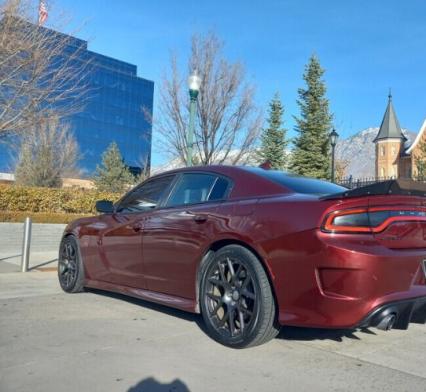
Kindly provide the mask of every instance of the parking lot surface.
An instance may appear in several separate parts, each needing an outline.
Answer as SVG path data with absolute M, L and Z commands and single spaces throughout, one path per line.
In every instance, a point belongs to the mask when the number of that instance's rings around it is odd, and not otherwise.
M 78 294 L 65 294 L 60 289 L 54 272 L 0 273 L 0 391 L 62 392 L 73 391 L 121 391 L 125 392 L 158 391 L 321 391 L 426 391 L 426 326 L 413 324 L 408 331 L 382 332 L 374 329 L 356 332 L 293 328 L 283 328 L 278 338 L 260 347 L 242 350 L 229 349 L 214 342 L 203 331 L 201 317 L 136 300 L 94 291 Z

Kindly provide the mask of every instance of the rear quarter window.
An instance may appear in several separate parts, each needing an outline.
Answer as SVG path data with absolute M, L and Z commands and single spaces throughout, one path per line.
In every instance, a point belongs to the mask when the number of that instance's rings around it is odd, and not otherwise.
M 224 199 L 227 193 L 227 192 L 229 185 L 229 181 L 224 178 L 220 177 L 218 177 L 210 193 L 209 197 L 209 201 L 220 200 Z
M 249 170 L 269 180 L 293 191 L 297 193 L 316 195 L 326 195 L 344 192 L 348 189 L 346 188 L 330 182 L 325 181 L 291 174 L 276 170 L 267 170 L 259 168 L 249 168 Z

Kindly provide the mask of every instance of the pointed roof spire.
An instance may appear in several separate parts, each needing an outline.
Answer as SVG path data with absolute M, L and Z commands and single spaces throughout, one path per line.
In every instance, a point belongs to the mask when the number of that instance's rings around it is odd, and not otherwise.
M 391 89 L 390 88 L 388 98 L 388 104 L 381 124 L 379 132 L 374 141 L 375 143 L 379 140 L 393 138 L 398 138 L 403 140 L 407 140 L 403 134 L 397 117 L 393 106 Z

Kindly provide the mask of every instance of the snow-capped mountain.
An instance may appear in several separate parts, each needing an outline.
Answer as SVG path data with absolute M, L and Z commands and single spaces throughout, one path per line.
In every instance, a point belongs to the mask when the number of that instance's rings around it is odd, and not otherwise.
M 371 177 L 375 177 L 375 145 L 373 142 L 379 131 L 379 127 L 371 127 L 361 131 L 346 139 L 340 139 L 336 147 L 336 159 L 342 162 L 348 162 L 345 172 L 345 177 L 352 175 L 353 179 Z M 173 159 L 163 165 L 153 168 L 151 174 L 157 174 L 164 171 L 173 169 L 184 166 L 179 159 Z M 257 166 L 259 163 L 255 154 L 250 154 L 245 161 L 245 164 Z M 411 143 L 415 138 L 416 134 L 407 130 L 402 130 L 408 140 L 407 144 Z M 232 158 L 239 152 L 236 150 L 231 152 L 229 159 L 224 164 L 232 164 Z M 291 155 L 290 150 L 286 153 Z
M 379 128 L 375 127 L 371 127 L 361 131 L 354 135 L 346 139 L 341 139 L 336 146 L 336 159 L 344 162 L 348 162 L 348 165 L 345 171 L 345 177 L 349 177 L 351 174 L 354 179 L 358 178 L 375 177 L 375 144 L 372 142 L 377 135 Z M 407 138 L 409 143 L 415 139 L 416 134 L 407 130 L 403 130 L 403 132 Z

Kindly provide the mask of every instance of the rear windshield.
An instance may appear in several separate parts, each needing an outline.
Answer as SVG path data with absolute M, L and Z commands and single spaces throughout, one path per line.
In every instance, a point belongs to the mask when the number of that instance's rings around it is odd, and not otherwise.
M 319 195 L 328 195 L 347 191 L 347 188 L 325 181 L 299 176 L 276 170 L 267 170 L 259 168 L 247 168 L 248 170 L 269 180 L 285 187 L 297 193 Z

